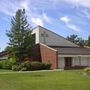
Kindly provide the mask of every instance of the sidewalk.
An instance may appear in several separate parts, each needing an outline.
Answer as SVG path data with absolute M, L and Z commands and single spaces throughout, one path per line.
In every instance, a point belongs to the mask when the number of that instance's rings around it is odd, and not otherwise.
M 32 71 L 12 71 L 8 72 L 10 71 L 6 72 L 7 71 L 3 72 L 0 72 L 0 74 L 8 74 L 21 73 L 28 73 L 41 72 L 50 72 L 59 71 L 63 71 L 63 69 L 56 69 L 54 70 L 44 70 Z

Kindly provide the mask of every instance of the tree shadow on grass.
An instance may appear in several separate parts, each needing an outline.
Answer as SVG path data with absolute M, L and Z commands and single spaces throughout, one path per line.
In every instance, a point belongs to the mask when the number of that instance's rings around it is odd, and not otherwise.
M 31 75 L 31 77 L 45 77 L 45 75 L 41 75 L 37 74 L 39 75 Z

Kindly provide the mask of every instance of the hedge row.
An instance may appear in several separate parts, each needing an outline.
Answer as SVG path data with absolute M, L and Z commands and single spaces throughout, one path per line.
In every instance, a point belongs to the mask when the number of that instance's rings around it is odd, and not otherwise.
M 0 61 L 0 69 L 8 69 L 16 71 L 25 71 L 38 70 L 49 70 L 51 68 L 51 64 L 47 63 L 35 62 L 26 61 L 19 64 L 16 64 L 15 61 L 11 60 L 13 59 L 7 59 L 9 60 L 4 60 Z
M 12 66 L 12 70 L 17 71 L 26 71 L 39 70 L 49 70 L 51 68 L 51 64 L 47 63 L 35 62 L 26 61 L 18 65 L 14 65 Z
M 15 61 L 11 58 L 6 60 L 1 60 L 0 63 L 0 69 L 10 69 L 11 70 L 13 65 L 15 64 Z

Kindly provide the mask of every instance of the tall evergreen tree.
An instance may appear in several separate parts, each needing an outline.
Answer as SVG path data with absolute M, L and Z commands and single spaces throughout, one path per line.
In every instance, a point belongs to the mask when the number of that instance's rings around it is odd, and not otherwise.
M 88 36 L 87 45 L 89 48 L 90 46 L 90 36 Z
M 7 32 L 7 36 L 9 37 L 9 46 L 13 48 L 11 49 L 13 54 L 15 57 L 17 61 L 18 62 L 22 62 L 20 61 L 24 60 L 25 57 L 27 57 L 31 56 L 32 49 L 34 45 L 34 38 L 32 34 L 30 33 L 32 33 L 32 29 L 29 25 L 27 21 L 27 18 L 25 14 L 25 9 L 21 10 L 23 9 L 19 9 L 16 13 L 16 15 L 12 18 L 11 23 L 11 27 L 10 31 Z

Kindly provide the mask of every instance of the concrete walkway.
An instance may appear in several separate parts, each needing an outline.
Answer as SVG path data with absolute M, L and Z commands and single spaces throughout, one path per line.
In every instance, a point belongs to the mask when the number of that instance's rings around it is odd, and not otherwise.
M 63 71 L 63 69 L 56 69 L 54 70 L 44 70 L 32 71 L 12 71 L 8 72 L 10 71 L 4 71 L 6 72 L 2 71 L 1 70 L 0 74 L 8 74 L 21 73 L 28 73 L 41 72 L 50 72 L 59 71 Z

